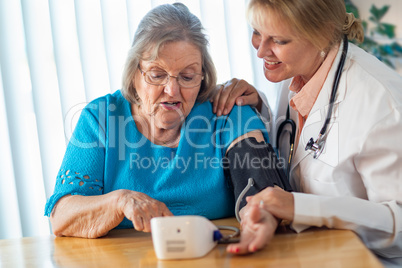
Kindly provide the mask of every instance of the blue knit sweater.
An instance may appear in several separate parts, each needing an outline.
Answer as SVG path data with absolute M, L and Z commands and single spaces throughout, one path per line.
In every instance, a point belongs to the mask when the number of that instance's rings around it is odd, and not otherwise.
M 105 194 L 118 189 L 127 189 L 141 192 L 166 204 L 174 215 L 201 215 L 211 219 L 234 216 L 234 198 L 223 170 L 223 158 L 228 147 L 234 139 L 248 132 L 258 129 L 262 131 L 267 139 L 267 134 L 263 123 L 254 111 L 249 106 L 241 107 L 236 106 L 228 116 L 217 117 L 212 111 L 211 102 L 196 103 L 182 126 L 180 141 L 177 148 L 170 148 L 154 144 L 142 135 L 138 130 L 131 114 L 130 104 L 122 95 L 120 91 L 97 99 L 88 104 L 82 112 L 66 151 L 56 182 L 54 192 L 47 202 L 44 215 L 49 216 L 56 202 L 63 196 L 68 194 L 89 196 Z M 129 228 L 134 225 L 125 218 L 118 228 Z

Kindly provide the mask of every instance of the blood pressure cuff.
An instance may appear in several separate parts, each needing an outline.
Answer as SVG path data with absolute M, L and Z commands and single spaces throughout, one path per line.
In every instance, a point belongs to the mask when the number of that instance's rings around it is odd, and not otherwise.
M 283 169 L 285 165 L 280 163 L 271 144 L 263 142 L 259 143 L 255 138 L 247 138 L 242 140 L 232 147 L 228 152 L 225 161 L 225 174 L 230 178 L 229 183 L 233 189 L 235 200 L 241 199 L 239 210 L 246 205 L 245 196 L 249 196 L 254 195 L 267 187 L 272 186 L 270 187 L 278 186 L 287 191 L 292 191 L 291 187 Z M 249 178 L 253 179 L 252 187 L 248 186 Z M 249 187 L 246 193 L 242 193 L 245 188 Z

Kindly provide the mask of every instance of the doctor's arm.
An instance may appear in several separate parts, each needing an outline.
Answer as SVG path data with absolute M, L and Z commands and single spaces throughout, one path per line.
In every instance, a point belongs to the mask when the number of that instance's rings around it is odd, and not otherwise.
M 359 154 L 354 157 L 353 162 L 357 171 L 361 176 L 367 195 L 368 201 L 354 197 L 327 197 L 298 193 L 294 193 L 295 203 L 295 214 L 293 225 L 296 231 L 301 231 L 310 226 L 325 226 L 330 228 L 347 229 L 352 230 L 357 233 L 364 243 L 378 255 L 389 258 L 402 257 L 402 145 L 401 140 L 402 132 L 401 106 L 383 118 L 372 129 L 366 138 Z
M 248 199 L 248 206 L 257 206 L 262 199 L 264 203 L 264 209 L 277 218 L 286 219 L 292 222 L 292 228 L 298 232 L 302 231 L 312 226 L 352 230 L 361 238 L 364 243 L 378 255 L 388 258 L 402 258 L 402 184 L 401 178 L 402 170 L 402 145 L 400 141 L 402 134 L 402 119 L 397 112 L 383 119 L 370 133 L 359 155 L 355 156 L 353 160 L 356 168 L 363 180 L 367 194 L 368 200 L 358 198 L 345 195 L 336 197 L 324 196 L 302 193 L 288 193 L 276 188 L 268 188 Z
M 300 232 L 312 226 L 352 230 L 360 237 L 367 247 L 371 249 L 379 255 L 389 258 L 402 257 L 402 205 L 400 201 L 394 200 L 378 202 L 352 197 L 338 197 L 322 196 L 295 192 L 289 193 L 277 188 L 268 187 L 256 195 L 247 198 L 248 203 L 245 209 L 263 204 L 263 209 L 276 218 L 288 220 L 292 223 L 292 227 L 295 231 Z M 257 221 L 253 214 L 242 216 L 242 227 L 243 225 L 243 219 L 246 219 L 244 225 L 249 225 L 254 232 L 242 233 L 242 238 L 247 241 L 263 230 L 262 228 L 270 228 L 271 224 L 261 216 Z

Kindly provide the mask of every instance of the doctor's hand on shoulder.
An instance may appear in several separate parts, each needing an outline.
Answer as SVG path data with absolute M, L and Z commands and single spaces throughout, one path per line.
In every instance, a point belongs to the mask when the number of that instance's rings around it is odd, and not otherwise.
M 239 106 L 248 105 L 255 107 L 260 111 L 261 110 L 262 102 L 257 90 L 251 85 L 243 79 L 234 78 L 229 81 L 223 84 L 217 85 L 216 89 L 216 93 L 211 100 L 213 103 L 213 112 L 220 116 L 229 114 L 235 104 Z

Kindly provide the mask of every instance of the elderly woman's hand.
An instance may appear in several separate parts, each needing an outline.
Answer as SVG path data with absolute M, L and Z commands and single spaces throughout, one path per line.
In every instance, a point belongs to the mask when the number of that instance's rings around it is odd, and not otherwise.
M 69 236 L 91 238 L 95 238 L 104 236 L 112 229 L 116 227 L 125 217 L 132 221 L 135 229 L 139 231 L 143 231 L 147 232 L 151 231 L 150 224 L 151 217 L 164 216 L 171 216 L 172 214 L 165 204 L 150 197 L 143 193 L 127 190 L 117 190 L 103 195 L 94 196 L 66 195 L 59 200 L 54 208 L 50 218 L 52 225 L 53 233 L 57 236 Z
M 280 219 L 284 219 L 292 221 L 294 217 L 294 199 L 292 194 L 278 187 L 268 187 L 255 195 L 247 197 L 247 205 L 240 211 L 242 230 L 240 243 L 229 245 L 226 251 L 237 254 L 246 254 L 260 249 L 266 245 L 272 238 L 279 223 Z
M 251 85 L 244 80 L 234 78 L 222 85 L 218 85 L 216 89 L 217 91 L 216 95 L 210 100 L 213 102 L 213 112 L 219 116 L 223 115 L 227 115 L 232 109 L 235 103 L 240 106 L 245 105 L 250 105 L 256 107 L 260 112 L 262 104 L 262 101 L 256 89 Z
M 254 252 L 264 247 L 272 238 L 280 221 L 267 211 L 259 206 L 255 205 L 248 205 L 242 209 L 242 219 L 241 223 L 242 229 L 240 241 L 239 243 L 231 244 L 227 247 L 227 251 L 231 253 L 238 254 L 245 254 L 249 253 Z
M 143 193 L 127 190 L 120 190 L 120 196 L 118 202 L 118 210 L 122 212 L 126 218 L 132 221 L 135 229 L 138 231 L 151 232 L 150 220 L 154 217 L 165 216 L 173 216 L 173 215 L 164 203 L 154 199 Z

